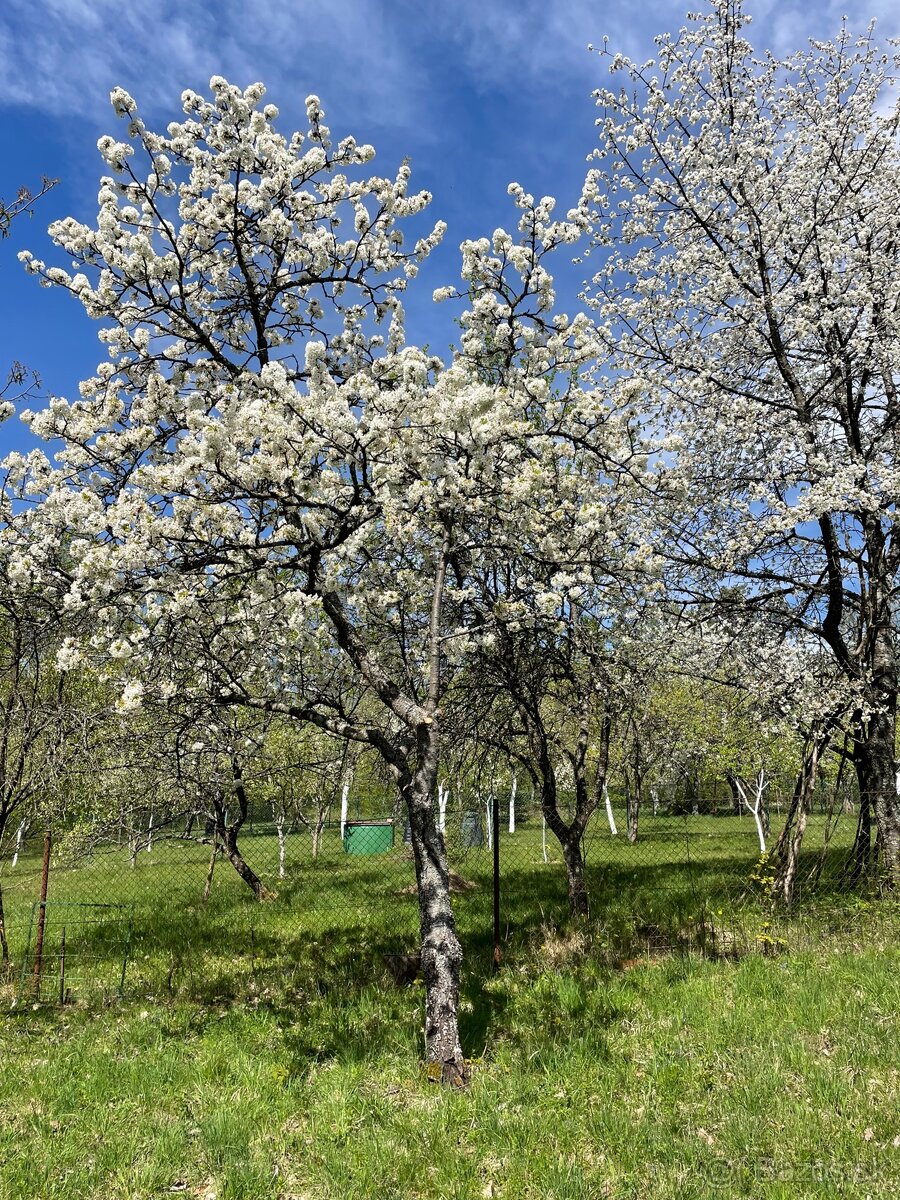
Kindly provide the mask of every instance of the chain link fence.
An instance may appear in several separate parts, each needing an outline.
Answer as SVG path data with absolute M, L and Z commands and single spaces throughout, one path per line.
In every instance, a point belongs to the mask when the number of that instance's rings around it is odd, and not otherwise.
M 135 810 L 102 837 L 85 838 L 82 830 L 54 831 L 42 904 L 44 834 L 23 835 L 0 867 L 9 987 L 20 1002 L 98 1002 L 124 990 L 156 997 L 184 992 L 211 999 L 238 994 L 274 970 L 289 977 L 345 955 L 371 965 L 372 971 L 402 983 L 415 974 L 418 915 L 414 861 L 405 819 L 386 798 L 349 794 L 344 814 L 323 812 L 313 821 L 266 807 L 252 806 L 236 840 L 241 860 L 261 882 L 264 900 L 258 899 L 215 834 L 214 822 L 201 811 L 159 814 Z M 797 866 L 790 914 L 772 901 L 776 845 L 787 800 L 769 803 L 765 834 L 750 810 L 722 801 L 682 803 L 655 795 L 641 812 L 636 834 L 619 797 L 594 813 L 582 843 L 594 941 L 614 964 L 683 950 L 724 957 L 750 951 L 777 953 L 804 919 L 806 932 L 859 912 L 867 904 L 850 868 L 859 820 L 854 804 L 820 798 L 809 812 Z M 487 970 L 494 956 L 512 958 L 537 942 L 563 936 L 568 926 L 567 880 L 561 849 L 535 804 L 519 795 L 443 803 L 441 814 L 457 922 L 468 963 Z

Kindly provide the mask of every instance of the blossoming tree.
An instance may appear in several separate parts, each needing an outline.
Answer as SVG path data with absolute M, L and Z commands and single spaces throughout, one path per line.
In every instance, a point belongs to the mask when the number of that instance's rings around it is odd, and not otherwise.
M 277 115 L 258 85 L 242 91 L 214 78 L 211 100 L 185 93 L 187 119 L 160 135 L 147 131 L 127 93 L 112 94 L 129 140 L 101 139 L 100 149 L 114 173 L 102 181 L 97 227 L 66 219 L 50 230 L 77 268 L 73 274 L 25 255 L 27 267 L 48 284 L 69 289 L 99 321 L 109 355 L 75 401 L 56 400 L 30 420 L 35 433 L 64 442 L 42 511 L 44 544 L 69 529 L 72 563 L 69 604 L 89 607 L 99 618 L 91 649 L 119 663 L 125 706 L 139 705 L 146 690 L 215 707 L 246 706 L 285 716 L 373 749 L 387 762 L 409 815 L 418 884 L 426 1006 L 426 1056 L 437 1078 L 459 1084 L 466 1074 L 457 1028 L 461 952 L 450 901 L 447 858 L 433 803 L 441 747 L 442 701 L 460 662 L 485 631 L 473 625 L 466 580 L 521 535 L 527 495 L 548 434 L 535 412 L 580 334 L 567 320 L 537 327 L 527 388 L 501 388 L 463 356 L 446 370 L 429 354 L 404 344 L 400 293 L 443 232 L 440 224 L 406 251 L 399 223 L 420 213 L 429 197 L 409 194 L 407 166 L 392 180 L 362 174 L 373 152 L 348 138 L 333 146 L 317 98 L 308 99 L 309 131 L 286 140 L 273 128 Z M 572 239 L 578 231 L 540 211 L 532 233 L 548 245 Z M 484 298 L 463 321 L 473 327 L 484 317 Z
M 709 598 L 740 581 L 748 615 L 764 610 L 797 645 L 822 643 L 840 669 L 847 703 L 854 711 L 852 752 L 864 814 L 872 810 L 883 871 L 900 882 L 900 823 L 895 754 L 898 679 L 896 613 L 900 561 L 898 427 L 900 220 L 898 110 L 889 89 L 900 59 L 879 49 L 869 33 L 856 40 L 847 32 L 785 59 L 755 55 L 746 38 L 742 0 L 716 0 L 678 34 L 658 37 L 656 59 L 640 65 L 617 53 L 608 65 L 626 84 L 598 90 L 600 143 L 582 195 L 599 264 L 586 291 L 614 367 L 640 380 L 668 430 L 670 481 L 684 501 L 665 523 L 671 562 L 689 568 L 692 584 Z
M 491 238 L 464 244 L 463 281 L 472 308 L 465 314 L 458 362 L 504 396 L 515 397 L 531 421 L 526 464 L 515 499 L 517 519 L 504 545 L 494 530 L 494 552 L 482 563 L 468 563 L 466 605 L 488 634 L 479 643 L 469 676 L 467 714 L 473 728 L 529 773 L 546 825 L 561 846 L 571 915 L 586 915 L 590 902 L 584 872 L 583 840 L 589 820 L 605 796 L 612 721 L 618 706 L 614 645 L 641 619 L 640 596 L 655 593 L 654 557 L 641 531 L 642 515 L 638 501 L 651 485 L 652 473 L 629 389 L 584 384 L 600 348 L 595 330 L 582 312 L 571 318 L 558 309 L 549 262 L 554 252 L 579 240 L 585 228 L 585 213 L 574 209 L 563 222 L 552 222 L 553 199 L 536 200 L 515 183 L 509 188 L 520 214 L 515 236 L 499 228 Z M 571 780 L 576 802 L 568 820 L 560 803 L 560 771 Z

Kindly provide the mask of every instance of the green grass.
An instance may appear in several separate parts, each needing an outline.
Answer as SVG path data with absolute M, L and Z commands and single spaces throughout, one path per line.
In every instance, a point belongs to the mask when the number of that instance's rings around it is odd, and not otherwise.
M 290 984 L 263 977 L 243 996 L 215 1003 L 136 997 L 99 1011 L 43 1008 L 7 1015 L 0 1024 L 0 1198 L 126 1200 L 183 1194 L 249 1200 L 297 1197 L 521 1197 L 894 1196 L 900 1182 L 900 1072 L 896 1023 L 900 953 L 888 942 L 859 949 L 714 963 L 674 957 L 619 972 L 596 964 L 584 935 L 551 938 L 491 979 L 468 980 L 463 1008 L 464 1036 L 474 1057 L 472 1085 L 465 1094 L 448 1094 L 426 1083 L 420 1068 L 421 988 L 392 988 L 356 973 L 342 953 L 309 947 Z
M 66 923 L 67 977 L 82 989 L 108 992 L 119 979 L 115 930 L 107 930 L 108 960 L 103 971 L 90 965 L 97 933 L 82 929 L 82 922 L 99 914 L 53 907 L 70 903 L 125 904 L 133 911 L 134 953 L 128 975 L 140 989 L 172 988 L 191 978 L 210 978 L 207 950 L 225 949 L 241 975 L 261 957 L 277 956 L 295 940 L 343 938 L 348 931 L 378 953 L 415 947 L 418 922 L 411 857 L 400 841 L 387 855 L 354 858 L 343 853 L 336 829 L 326 831 L 322 854 L 313 861 L 305 833 L 289 837 L 286 879 L 277 878 L 277 839 L 265 827 L 241 839 L 245 857 L 279 898 L 260 907 L 226 861 L 217 865 L 210 904 L 200 904 L 210 849 L 194 842 L 157 836 L 151 853 L 141 850 L 132 870 L 126 848 L 111 846 L 73 865 L 63 852 L 54 858 L 49 893 L 48 955 L 58 952 L 61 927 Z M 595 917 L 603 924 L 609 943 L 621 956 L 676 948 L 694 937 L 698 922 L 721 911 L 730 936 L 753 943 L 761 921 L 747 904 L 761 888 L 754 881 L 758 850 L 751 818 L 645 816 L 639 842 L 631 847 L 623 836 L 613 839 L 597 817 L 586 844 L 587 878 Z M 542 926 L 564 923 L 567 910 L 565 880 L 558 848 L 549 834 L 545 863 L 539 823 L 531 820 L 514 834 L 501 833 L 502 921 L 504 938 L 514 950 Z M 492 925 L 491 856 L 487 847 L 463 849 L 452 817 L 449 833 L 452 866 L 475 887 L 454 899 L 465 950 L 476 962 L 489 957 Z M 9 938 L 14 958 L 22 960 L 40 880 L 39 846 L 33 844 L 14 870 L 0 869 Z M 806 881 L 821 859 L 822 817 L 811 817 L 797 891 L 826 897 L 835 884 L 852 835 L 851 820 L 839 826 L 815 889 Z
M 209 905 L 198 904 L 206 850 L 163 841 L 131 872 L 120 850 L 73 869 L 53 864 L 51 899 L 133 903 L 135 934 L 124 999 L 110 999 L 100 976 L 116 967 L 109 921 L 83 929 L 67 915 L 74 1004 L 35 1004 L 28 988 L 11 1012 L 12 985 L 0 1021 L 0 1200 L 156 1200 L 181 1195 L 220 1200 L 317 1200 L 335 1197 L 558 1197 L 892 1197 L 900 1192 L 900 906 L 821 892 L 792 917 L 775 923 L 759 905 L 727 903 L 747 891 L 755 857 L 747 826 L 719 817 L 684 837 L 685 822 L 663 817 L 635 849 L 598 836 L 588 849 L 594 914 L 585 928 L 567 929 L 560 864 L 542 862 L 540 831 L 527 826 L 504 846 L 504 968 L 490 975 L 490 865 L 486 851 L 454 852 L 456 870 L 478 885 L 456 899 L 466 959 L 460 1027 L 473 1078 L 465 1093 L 447 1093 L 428 1083 L 421 1068 L 423 988 L 393 984 L 383 954 L 415 945 L 416 916 L 411 867 L 400 848 L 383 858 L 350 860 L 332 843 L 317 864 L 295 854 L 287 880 L 275 880 L 274 838 L 247 838 L 246 857 L 280 888 L 277 901 L 255 905 L 229 867 L 220 864 Z M 15 953 L 22 953 L 36 877 L 33 857 L 2 878 Z M 48 995 L 54 994 L 56 927 L 48 935 Z

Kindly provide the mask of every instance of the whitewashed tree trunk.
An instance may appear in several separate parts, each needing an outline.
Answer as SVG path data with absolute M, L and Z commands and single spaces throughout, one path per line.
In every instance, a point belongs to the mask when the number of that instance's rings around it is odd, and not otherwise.
M 766 850 L 766 843 L 761 821 L 758 807 L 754 807 L 752 811 L 756 826 L 759 842 L 760 854 L 765 854 Z
M 446 819 L 446 810 L 450 791 L 449 784 L 445 782 L 438 785 L 438 831 L 443 835 L 445 831 Z
M 349 781 L 345 781 L 342 791 L 341 804 L 340 831 L 341 841 L 344 841 L 348 812 Z
M 322 835 L 329 813 L 330 806 L 326 805 L 320 803 L 317 808 L 316 817 L 312 829 L 312 858 L 317 858 L 320 851 Z
M 659 806 L 659 798 L 658 789 L 654 786 L 650 789 L 652 804 L 652 812 L 654 817 L 658 816 Z
M 154 813 L 151 810 L 149 818 L 146 850 L 149 854 L 152 850 L 153 844 Z
M 760 855 L 765 854 L 767 849 L 762 817 L 762 806 L 765 792 L 769 785 L 764 776 L 764 772 L 761 770 L 754 781 L 752 798 L 750 794 L 751 785 L 739 778 L 735 781 L 743 803 L 754 817 L 759 843 Z
M 27 822 L 22 821 L 19 826 L 17 832 L 13 857 L 11 863 L 11 869 L 16 866 L 23 842 L 27 824 Z
M 486 822 L 488 837 L 488 849 L 493 850 L 493 838 L 494 834 L 493 823 L 493 807 L 492 798 L 490 795 L 486 800 Z
M 515 813 L 515 805 L 517 789 L 517 778 L 513 775 L 509 804 L 509 822 L 508 829 L 510 834 L 515 833 L 516 826 Z
M 615 820 L 611 801 L 606 783 L 604 781 L 603 788 L 603 795 L 608 823 L 612 836 L 617 836 L 618 832 Z
M 212 842 L 211 853 L 202 893 L 202 901 L 204 904 L 208 902 L 211 890 L 213 879 L 215 864 L 220 851 L 220 847 L 214 836 Z
M 542 851 L 543 861 L 546 865 L 548 861 L 546 831 L 546 818 L 542 816 Z
M 285 844 L 286 840 L 285 831 L 285 815 L 283 811 L 280 811 L 275 818 L 279 852 L 279 878 L 285 878 Z

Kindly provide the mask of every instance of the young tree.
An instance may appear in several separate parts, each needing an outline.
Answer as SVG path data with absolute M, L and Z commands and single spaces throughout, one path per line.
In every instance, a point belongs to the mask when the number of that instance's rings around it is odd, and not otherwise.
M 312 857 L 318 858 L 326 823 L 338 804 L 342 789 L 352 776 L 356 759 L 354 743 L 331 737 L 312 727 L 301 730 L 291 721 L 276 721 L 268 728 L 263 749 L 266 767 L 260 789 L 263 800 L 270 808 L 279 843 L 279 878 L 286 875 L 286 838 L 289 829 L 299 825 L 310 832 Z
M 856 709 L 853 754 L 861 796 L 874 816 L 883 871 L 900 882 L 900 822 L 895 755 L 898 676 L 896 628 L 900 477 L 897 447 L 900 243 L 900 159 L 897 138 L 900 110 L 889 94 L 899 57 L 843 29 L 837 38 L 786 58 L 755 56 L 746 38 L 742 0 L 714 0 L 677 35 L 657 38 L 657 60 L 637 65 L 619 53 L 610 57 L 610 70 L 626 75 L 626 87 L 597 91 L 601 143 L 582 195 L 601 263 L 588 290 L 613 367 L 641 380 L 647 397 L 671 432 L 668 482 L 681 505 L 663 523 L 672 561 L 688 567 L 694 586 L 712 599 L 722 584 L 742 583 L 749 611 L 763 612 L 799 645 L 821 642 L 842 672 L 846 697 Z
M 178 729 L 169 731 L 169 752 L 171 767 L 183 795 L 189 795 L 197 804 L 204 823 L 201 840 L 211 842 L 213 860 L 218 853 L 227 858 L 238 875 L 259 901 L 272 899 L 274 895 L 244 856 L 238 840 L 250 814 L 250 791 L 255 781 L 266 776 L 267 766 L 261 753 L 266 730 L 257 719 L 254 727 L 239 713 L 221 710 L 206 718 L 179 725 Z
M 468 711 L 485 740 L 526 769 L 540 801 L 542 816 L 562 849 L 571 915 L 585 915 L 589 908 L 582 844 L 587 824 L 604 795 L 614 703 L 611 666 L 617 630 L 641 590 L 653 586 L 651 554 L 641 537 L 639 515 L 632 499 L 648 482 L 639 426 L 614 392 L 583 387 L 581 375 L 597 354 L 597 342 L 583 313 L 572 318 L 558 311 L 548 260 L 561 245 L 571 245 L 583 232 L 580 213 L 568 213 L 566 221 L 552 222 L 553 198 L 535 199 L 514 183 L 509 189 L 520 214 L 516 236 L 498 228 L 492 238 L 464 244 L 463 278 L 471 308 L 465 315 L 457 363 L 528 413 L 531 430 L 511 538 L 504 541 L 500 528 L 490 531 L 495 548 L 482 564 L 461 558 L 455 565 L 465 586 L 472 624 L 485 628 L 467 684 L 474 692 Z M 569 820 L 561 812 L 558 775 L 561 763 L 572 780 L 576 801 Z

